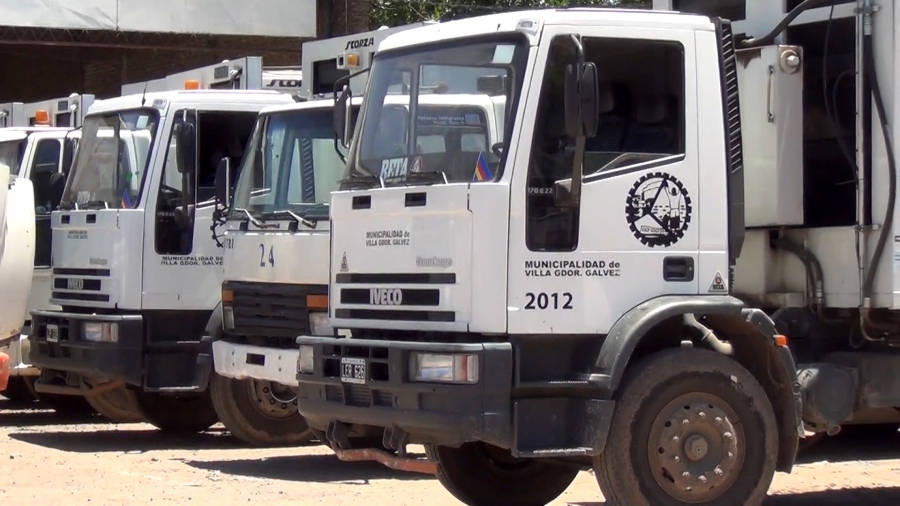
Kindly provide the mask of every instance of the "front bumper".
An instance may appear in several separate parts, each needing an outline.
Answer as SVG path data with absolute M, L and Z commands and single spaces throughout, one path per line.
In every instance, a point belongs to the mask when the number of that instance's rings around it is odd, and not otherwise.
M 314 363 L 312 374 L 298 373 L 298 409 L 311 426 L 331 434 L 346 431 L 371 433 L 371 427 L 384 429 L 384 439 L 396 440 L 398 431 L 412 443 L 428 443 L 451 446 L 478 441 L 509 449 L 515 457 L 546 457 L 596 455 L 603 449 L 614 406 L 613 402 L 574 393 L 551 378 L 539 381 L 524 381 L 516 358 L 522 351 L 511 343 L 433 343 L 314 337 L 297 337 L 298 345 L 312 346 Z M 478 355 L 478 383 L 470 384 L 429 383 L 410 381 L 410 356 L 412 352 Z M 363 358 L 366 363 L 366 384 L 344 383 L 340 377 L 341 357 Z
M 44 369 L 76 373 L 100 382 L 122 380 L 132 385 L 143 386 L 142 344 L 144 339 L 143 318 L 139 315 L 95 315 L 54 311 L 34 311 L 32 315 L 32 334 L 29 358 L 33 366 Z M 94 342 L 83 340 L 83 325 L 90 322 L 117 323 L 118 342 Z M 54 327 L 56 331 L 48 340 L 48 327 Z
M 250 378 L 260 380 L 270 381 L 293 387 L 297 386 L 297 375 L 296 371 L 299 354 L 298 349 L 280 349 L 232 343 L 227 341 L 217 340 L 212 343 L 213 362 L 216 374 L 229 378 L 240 379 Z
M 4 352 L 9 356 L 10 366 L 10 377 L 25 376 L 36 376 L 40 375 L 40 371 L 27 362 L 30 351 L 30 343 L 29 336 L 23 334 L 16 337 L 6 346 L 0 347 L 0 352 Z

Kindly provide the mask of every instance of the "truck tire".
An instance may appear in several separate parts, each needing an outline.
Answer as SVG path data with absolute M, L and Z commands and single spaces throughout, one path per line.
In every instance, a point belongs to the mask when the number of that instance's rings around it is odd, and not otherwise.
M 26 382 L 27 377 L 15 376 L 9 378 L 7 387 L 4 391 L 0 392 L 0 396 L 4 397 L 11 401 L 18 403 L 36 402 L 36 397 Z
M 139 423 L 144 422 L 144 418 L 138 408 L 134 393 L 123 385 L 111 390 L 109 390 L 100 394 L 84 396 L 88 403 L 101 415 L 105 418 L 115 423 Z
M 568 488 L 579 472 L 578 468 L 530 459 L 515 459 L 505 450 L 481 442 L 465 444 L 458 448 L 426 445 L 426 452 L 429 459 L 437 464 L 437 480 L 457 499 L 468 506 L 543 506 L 554 500 Z
M 686 348 L 667 350 L 651 355 L 630 367 L 616 395 L 617 402 L 604 452 L 594 459 L 595 476 L 606 500 L 612 504 L 627 504 L 631 506 L 661 506 L 691 504 L 714 505 L 724 504 L 761 505 L 775 473 L 779 434 L 772 406 L 762 387 L 748 371 L 734 360 L 712 351 Z
M 227 430 L 241 441 L 252 446 L 292 446 L 307 443 L 314 437 L 306 422 L 297 409 L 295 392 L 289 387 L 266 381 L 251 379 L 239 380 L 212 373 L 209 389 L 215 411 Z
M 145 392 L 141 390 L 133 390 L 136 406 L 144 421 L 165 432 L 176 433 L 203 432 L 219 421 L 211 400 L 208 390 L 200 394 L 182 394 L 168 395 L 155 392 Z

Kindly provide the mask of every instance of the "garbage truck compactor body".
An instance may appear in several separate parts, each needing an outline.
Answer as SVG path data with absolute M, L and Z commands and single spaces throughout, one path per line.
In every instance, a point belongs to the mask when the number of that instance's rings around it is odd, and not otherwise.
M 580 469 L 592 467 L 605 498 L 615 504 L 761 504 L 776 470 L 791 471 L 800 440 L 812 433 L 834 433 L 847 423 L 899 423 L 898 340 L 895 255 L 896 134 L 892 124 L 897 57 L 892 35 L 898 14 L 892 2 L 862 1 L 832 8 L 823 1 L 749 3 L 741 32 L 717 16 L 668 12 L 577 8 L 507 13 L 444 23 L 388 36 L 375 55 L 341 190 L 332 195 L 329 324 L 351 330 L 352 338 L 300 336 L 298 366 L 298 411 L 345 458 L 356 458 L 347 438 L 381 435 L 386 447 L 400 450 L 408 443 L 425 443 L 432 469 L 448 491 L 467 504 L 547 504 L 566 489 Z M 417 150 L 418 107 L 449 74 L 476 82 L 494 78 L 507 101 L 502 142 L 474 156 L 443 157 Z M 395 122 L 386 104 L 399 86 L 416 121 Z M 777 3 L 781 11 L 764 23 L 750 16 Z M 380 141 L 383 132 L 404 131 L 399 146 Z M 394 464 L 403 456 L 381 456 L 377 459 Z

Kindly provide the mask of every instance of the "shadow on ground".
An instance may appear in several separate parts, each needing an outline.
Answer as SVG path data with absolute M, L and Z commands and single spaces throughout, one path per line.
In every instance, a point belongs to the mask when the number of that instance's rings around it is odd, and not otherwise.
M 89 423 L 93 423 L 103 420 L 99 415 L 81 414 L 61 414 L 49 407 L 36 401 L 14 401 L 3 398 L 0 401 L 0 428 L 20 428 L 38 426 L 48 426 Z
M 900 436 L 895 425 L 877 425 L 873 426 L 847 426 L 836 437 L 826 437 L 799 455 L 797 459 L 797 465 L 819 462 L 874 461 L 900 458 Z
M 823 491 L 770 496 L 763 502 L 764 506 L 844 506 L 848 505 L 859 506 L 880 506 L 890 504 L 900 504 L 900 488 L 893 487 L 889 488 Z M 611 503 L 601 502 L 569 502 L 568 506 L 616 506 Z
M 223 430 L 212 429 L 208 432 L 187 434 L 168 434 L 155 429 L 139 430 L 128 429 L 129 425 L 123 425 L 121 430 L 104 428 L 98 429 L 88 427 L 83 431 L 31 432 L 10 433 L 9 437 L 15 440 L 61 451 L 85 453 L 112 452 L 122 452 L 141 453 L 157 450 L 194 450 L 240 448 L 245 447 Z
M 310 482 L 356 484 L 365 484 L 372 480 L 388 479 L 407 480 L 434 479 L 434 476 L 417 473 L 396 471 L 375 462 L 342 462 L 331 454 L 322 454 L 318 455 L 283 456 L 260 459 L 205 461 L 183 460 L 185 464 L 198 469 L 232 475 L 265 479 Z

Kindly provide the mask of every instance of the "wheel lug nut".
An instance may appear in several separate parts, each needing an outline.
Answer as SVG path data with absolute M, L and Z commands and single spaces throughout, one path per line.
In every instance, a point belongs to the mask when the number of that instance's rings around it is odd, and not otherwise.
M 723 438 L 727 440 L 731 440 L 733 438 L 733 434 L 731 432 L 727 432 L 727 431 L 723 433 Z
M 701 419 L 705 419 L 706 417 L 706 413 L 702 411 L 698 413 L 698 415 Z
M 734 454 L 733 453 L 729 451 L 727 454 L 727 455 L 729 459 L 733 459 L 734 458 Z
M 687 471 L 686 471 L 682 473 L 682 476 L 685 478 L 689 478 L 691 476 L 689 472 Z
M 716 424 L 722 425 L 721 424 L 723 423 L 723 419 L 720 417 L 716 417 L 714 420 Z
M 698 477 L 698 479 L 701 483 L 705 483 L 707 482 L 707 478 L 704 476 L 702 475 Z
M 721 468 L 717 467 L 716 467 L 714 471 L 714 474 L 717 476 L 721 476 L 724 474 Z
M 674 455 L 674 460 L 676 463 L 680 462 L 680 457 L 676 455 L 675 457 Z
M 681 423 L 686 426 L 687 425 L 690 423 L 688 419 L 683 419 Z

